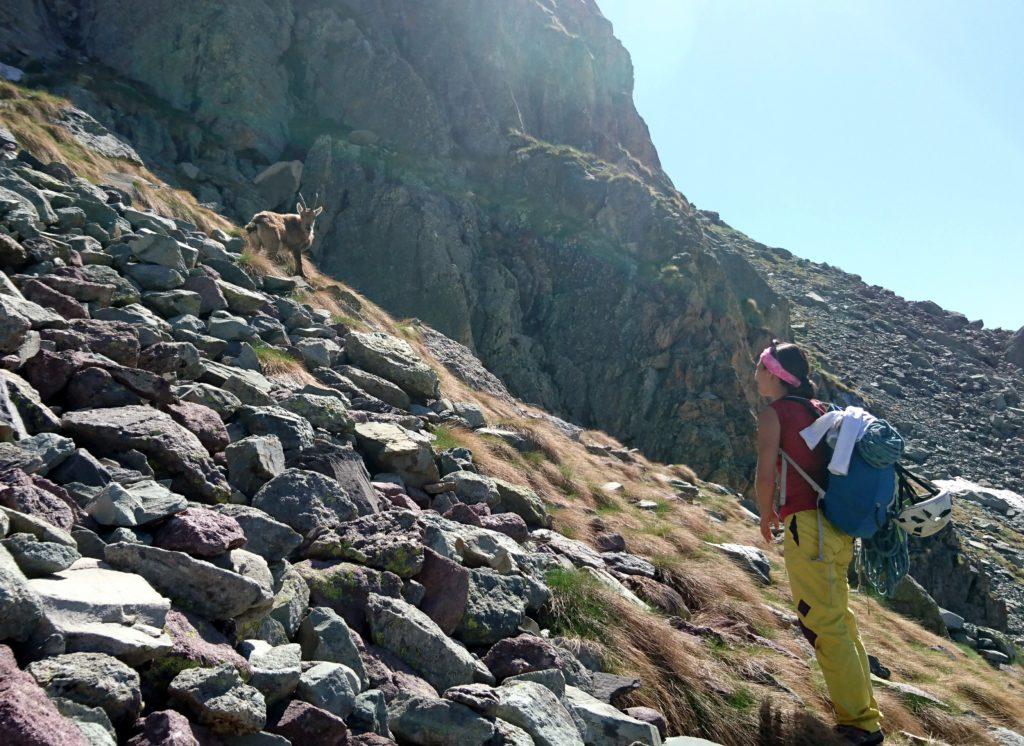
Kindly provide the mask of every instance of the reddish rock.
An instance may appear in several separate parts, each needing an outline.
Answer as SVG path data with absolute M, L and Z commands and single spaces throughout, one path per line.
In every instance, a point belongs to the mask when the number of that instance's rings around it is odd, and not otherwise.
M 65 409 L 73 410 L 97 407 L 116 407 L 142 404 L 142 399 L 126 387 L 114 380 L 113 376 L 105 370 L 95 367 L 88 367 L 73 374 L 66 387 L 64 399 Z
M 524 519 L 515 513 L 502 513 L 479 517 L 482 527 L 502 533 L 519 542 L 526 541 L 529 537 L 529 529 Z
M 35 279 L 31 279 L 20 288 L 26 299 L 45 307 L 50 308 L 66 318 L 71 319 L 81 319 L 90 317 L 88 311 L 83 305 L 73 298 Z
M 223 451 L 231 441 L 227 430 L 219 415 L 212 409 L 204 405 L 192 402 L 178 402 L 166 406 L 166 410 L 177 423 L 196 435 L 212 456 Z
M 320 746 L 346 746 L 350 743 L 348 729 L 343 720 L 335 715 L 302 701 L 292 700 L 271 731 L 288 739 L 294 744 L 316 744 Z
M 417 511 L 421 510 L 420 506 L 407 495 L 401 492 L 384 496 L 385 501 L 390 503 L 394 507 L 398 509 L 410 510 Z
M 7 646 L 0 645 L 0 744 L 15 746 L 90 746 L 73 722 L 61 716 L 52 702 L 29 674 L 18 669 L 13 653 Z
M 151 667 L 149 674 L 152 683 L 163 690 L 174 675 L 184 668 L 197 666 L 204 667 L 214 667 L 228 662 L 241 672 L 250 672 L 249 664 L 241 655 L 236 652 L 228 639 L 214 628 L 209 622 L 190 614 L 186 614 L 176 609 L 172 609 L 166 615 L 165 630 L 171 638 L 173 647 L 171 651 L 160 659 L 160 665 Z M 159 673 L 164 677 L 164 681 L 157 681 L 152 677 Z
M 443 513 L 443 517 L 461 523 L 478 527 L 482 526 L 480 514 L 467 504 L 459 502 L 454 505 Z
M 53 491 L 44 488 L 37 484 L 37 480 L 52 485 L 49 481 L 41 478 L 34 479 L 19 469 L 12 469 L 0 475 L 0 505 L 24 513 L 30 514 L 66 531 L 70 531 L 76 514 L 67 503 Z
M 558 652 L 553 644 L 542 638 L 524 634 L 516 637 L 502 640 L 492 646 L 482 661 L 499 681 L 512 676 L 528 672 L 560 667 L 558 663 Z
M 667 720 L 660 712 L 652 708 L 640 706 L 626 708 L 623 712 L 628 715 L 636 719 L 654 726 L 658 731 L 662 739 L 666 738 L 667 734 Z
M 389 702 L 399 696 L 422 696 L 435 699 L 440 695 L 435 688 L 417 674 L 397 656 L 385 649 L 363 643 L 361 638 L 355 639 L 367 676 L 368 688 L 379 689 L 384 695 L 385 699 Z
M 597 535 L 594 542 L 597 549 L 601 552 L 622 552 L 626 551 L 626 546 L 624 538 L 620 534 L 613 532 L 604 532 Z
M 390 482 L 372 482 L 372 486 L 385 497 L 390 498 L 395 496 L 404 494 L 404 490 L 400 485 Z
M 174 710 L 165 710 L 152 713 L 145 718 L 137 721 L 136 728 L 142 731 L 127 741 L 128 746 L 200 746 L 201 742 L 193 730 L 193 726 L 185 716 Z
M 168 519 L 161 527 L 154 532 L 154 545 L 163 549 L 183 552 L 199 557 L 212 557 L 243 546 L 246 542 L 246 537 L 239 523 L 232 517 L 204 508 L 190 507 Z
M 205 316 L 214 311 L 228 309 L 228 304 L 222 292 L 214 279 L 208 276 L 199 275 L 188 277 L 181 289 L 197 293 L 201 299 L 200 314 Z
M 354 746 L 397 746 L 396 742 L 390 739 L 375 733 L 365 733 L 350 739 L 350 743 Z
M 424 586 L 425 592 L 419 608 L 425 613 L 448 635 L 452 634 L 464 615 L 468 598 L 470 575 L 466 568 L 428 548 L 424 550 L 424 560 L 423 569 L 415 579 Z

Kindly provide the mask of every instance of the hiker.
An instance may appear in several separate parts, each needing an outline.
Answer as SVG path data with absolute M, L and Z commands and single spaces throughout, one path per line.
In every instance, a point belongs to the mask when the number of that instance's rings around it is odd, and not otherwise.
M 815 399 L 808 359 L 798 345 L 774 343 L 760 355 L 755 374 L 758 392 L 770 402 L 758 416 L 756 493 L 761 519 L 761 532 L 765 542 L 773 543 L 773 527 L 784 532 L 784 557 L 800 628 L 815 650 L 837 717 L 836 733 L 851 744 L 881 744 L 885 737 L 880 728 L 881 715 L 872 691 L 869 664 L 854 617 L 848 606 L 848 568 L 853 557 L 854 537 L 841 531 L 817 511 L 817 492 L 795 467 L 786 470 L 785 498 L 779 513 L 775 509 L 776 472 L 781 470 L 780 448 L 801 470 L 818 484 L 825 484 L 828 454 L 823 441 L 812 451 L 799 433 L 824 414 L 826 406 Z

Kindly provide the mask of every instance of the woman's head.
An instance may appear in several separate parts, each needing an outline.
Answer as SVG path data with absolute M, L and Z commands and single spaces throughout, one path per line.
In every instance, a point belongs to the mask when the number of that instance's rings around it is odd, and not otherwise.
M 809 380 L 810 366 L 805 352 L 795 344 L 774 341 L 760 356 L 755 374 L 759 394 L 773 400 L 788 395 L 813 398 L 815 391 L 814 384 Z

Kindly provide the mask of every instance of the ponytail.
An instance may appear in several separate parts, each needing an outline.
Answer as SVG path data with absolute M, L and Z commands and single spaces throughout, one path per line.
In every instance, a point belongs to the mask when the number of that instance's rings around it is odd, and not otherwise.
M 773 340 L 773 355 L 787 372 L 791 374 L 799 380 L 799 385 L 795 386 L 783 381 L 783 385 L 787 387 L 789 395 L 809 399 L 815 398 L 816 392 L 816 386 L 810 379 L 810 364 L 805 352 L 797 345 L 790 343 L 778 343 Z

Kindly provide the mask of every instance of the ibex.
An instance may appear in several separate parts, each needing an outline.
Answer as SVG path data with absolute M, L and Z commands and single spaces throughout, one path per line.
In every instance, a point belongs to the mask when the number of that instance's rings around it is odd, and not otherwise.
M 255 249 L 262 250 L 269 256 L 277 258 L 287 251 L 292 253 L 294 261 L 294 273 L 303 278 L 302 253 L 311 246 L 314 239 L 314 225 L 316 217 L 323 211 L 323 206 L 307 207 L 300 192 L 296 208 L 298 213 L 284 214 L 268 211 L 258 212 L 245 227 L 249 241 Z M 313 199 L 316 206 L 319 195 Z

